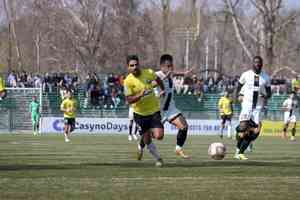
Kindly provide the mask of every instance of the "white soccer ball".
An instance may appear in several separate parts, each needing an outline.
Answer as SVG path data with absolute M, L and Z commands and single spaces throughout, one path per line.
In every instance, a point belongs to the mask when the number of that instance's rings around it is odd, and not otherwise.
M 208 154 L 212 159 L 216 160 L 220 160 L 224 159 L 224 158 L 226 154 L 226 146 L 222 143 L 217 142 L 215 143 L 210 144 L 208 150 Z

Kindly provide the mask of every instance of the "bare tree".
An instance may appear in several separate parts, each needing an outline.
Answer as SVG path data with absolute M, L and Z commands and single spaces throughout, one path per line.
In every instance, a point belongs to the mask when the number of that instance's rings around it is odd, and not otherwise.
M 283 7 L 283 3 L 282 0 L 250 0 L 251 4 L 253 5 L 256 10 L 256 14 L 255 19 L 256 28 L 252 29 L 247 28 L 245 21 L 241 20 L 238 15 L 237 6 L 242 0 L 236 0 L 234 4 L 232 0 L 225 0 L 229 12 L 231 13 L 232 21 L 236 34 L 238 40 L 242 46 L 247 55 L 251 59 L 254 54 L 261 54 L 265 60 L 267 65 L 270 67 L 274 64 L 274 60 L 276 53 L 274 52 L 275 46 L 275 42 L 280 32 L 289 24 L 295 20 L 299 16 L 299 12 L 293 12 L 285 17 L 281 15 L 280 11 Z M 250 46 L 251 43 L 256 45 L 256 47 Z M 247 43 L 247 39 L 253 41 Z

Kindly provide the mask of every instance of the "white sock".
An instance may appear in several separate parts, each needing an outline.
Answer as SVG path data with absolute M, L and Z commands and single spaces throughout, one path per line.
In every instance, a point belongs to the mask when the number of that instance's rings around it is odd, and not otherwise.
M 235 154 L 239 154 L 239 150 L 240 151 L 237 147 L 236 150 Z
M 148 143 L 147 147 L 149 151 L 153 156 L 156 160 L 162 159 L 161 158 L 154 143 L 153 142 L 149 144 Z
M 228 124 L 227 131 L 227 136 L 230 137 L 231 137 L 231 131 L 232 127 L 231 124 Z
M 176 144 L 175 150 L 181 150 L 183 148 L 181 147 L 177 145 Z

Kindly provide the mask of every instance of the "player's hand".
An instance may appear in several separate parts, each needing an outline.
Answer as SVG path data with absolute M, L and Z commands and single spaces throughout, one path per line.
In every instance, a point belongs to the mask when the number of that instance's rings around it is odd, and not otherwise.
M 161 90 L 159 94 L 160 97 L 164 97 L 165 95 L 165 91 L 163 90 Z
M 142 97 L 149 95 L 152 91 L 151 89 L 150 89 L 146 89 L 144 90 L 143 90 L 141 98 Z
M 164 79 L 170 77 L 171 77 L 172 71 L 168 71 L 167 74 L 166 74 Z
M 243 102 L 243 100 L 244 96 L 238 96 L 238 100 L 239 102 Z
M 158 84 L 156 80 L 153 80 L 151 83 L 151 84 L 153 88 L 158 86 Z

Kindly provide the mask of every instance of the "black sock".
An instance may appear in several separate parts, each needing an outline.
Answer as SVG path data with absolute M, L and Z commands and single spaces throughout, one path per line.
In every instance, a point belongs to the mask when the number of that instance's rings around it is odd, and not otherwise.
M 189 130 L 185 129 L 179 129 L 177 136 L 177 145 L 181 147 L 183 146 L 186 140 L 187 136 L 187 131 Z
M 239 149 L 240 149 L 242 141 L 242 139 L 239 135 L 239 133 L 237 133 L 236 136 L 237 143 L 236 147 Z
M 143 138 L 142 136 L 139 144 L 141 148 L 145 148 L 145 146 L 146 146 L 144 142 Z
M 134 134 L 136 135 L 138 131 L 138 126 L 136 124 Z
M 296 128 L 292 128 L 291 132 L 293 137 L 294 135 L 295 137 L 296 129 Z
M 129 135 L 132 135 L 132 124 L 130 122 L 129 129 Z
M 243 138 L 242 143 L 241 141 L 240 149 L 239 153 L 241 154 L 245 153 L 244 152 L 248 147 L 251 142 L 248 138 Z

